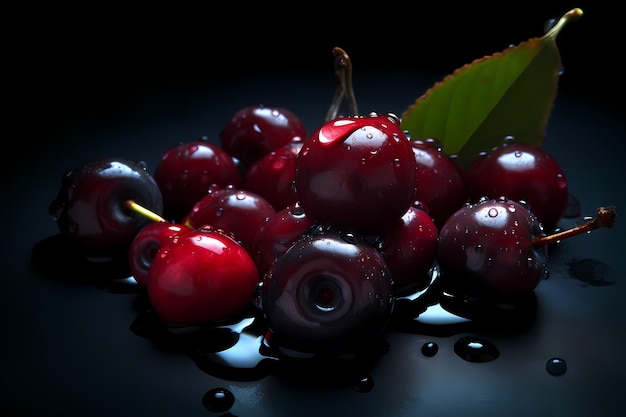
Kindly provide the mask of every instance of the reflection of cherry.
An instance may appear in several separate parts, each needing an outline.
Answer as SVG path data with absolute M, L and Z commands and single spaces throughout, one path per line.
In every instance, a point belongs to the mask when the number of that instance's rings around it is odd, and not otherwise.
M 269 270 L 260 287 L 260 306 L 266 317 L 272 332 L 272 338 L 279 346 L 292 350 L 317 353 L 334 353 L 358 349 L 359 345 L 371 343 L 372 339 L 381 334 L 387 323 L 394 301 L 392 294 L 391 273 L 382 255 L 370 243 L 355 235 L 330 229 L 320 228 L 300 238 L 279 257 Z
M 246 250 L 237 242 L 227 235 L 209 228 L 187 230 L 161 247 L 150 268 L 147 288 L 150 301 L 158 315 L 169 325 L 191 325 L 224 319 L 241 312 L 245 307 L 250 306 L 259 278 L 255 264 Z

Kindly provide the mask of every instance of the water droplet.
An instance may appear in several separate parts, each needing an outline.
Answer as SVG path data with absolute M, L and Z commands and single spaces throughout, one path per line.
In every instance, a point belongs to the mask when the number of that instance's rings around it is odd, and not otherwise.
M 495 208 L 490 208 L 488 211 L 488 216 L 493 218 L 497 217 L 498 213 L 498 210 Z
M 230 391 L 224 388 L 213 388 L 205 393 L 202 399 L 203 405 L 210 411 L 218 412 L 222 412 L 226 411 L 232 407 L 234 403 L 235 399 L 234 394 Z
M 493 361 L 499 357 L 499 351 L 495 345 L 485 339 L 478 337 L 468 337 L 461 337 L 454 345 L 454 352 L 460 357 L 470 362 L 480 363 Z
M 561 375 L 565 373 L 567 369 L 567 364 L 565 360 L 557 357 L 554 357 L 549 359 L 546 363 L 546 369 L 548 373 L 552 375 L 557 376 Z
M 421 350 L 422 354 L 427 357 L 432 357 L 436 355 L 438 351 L 438 346 L 436 343 L 432 342 L 427 342 L 422 345 Z
M 558 173 L 556 176 L 556 182 L 557 186 L 561 189 L 565 189 L 568 186 L 567 181 L 565 177 L 562 173 Z
M 373 389 L 374 383 L 372 378 L 368 375 L 365 376 L 361 378 L 359 378 L 353 386 L 353 389 L 358 392 L 362 393 L 369 392 Z

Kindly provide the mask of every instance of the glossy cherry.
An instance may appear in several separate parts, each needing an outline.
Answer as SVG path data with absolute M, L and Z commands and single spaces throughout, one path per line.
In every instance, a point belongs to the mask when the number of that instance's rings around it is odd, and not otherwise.
M 278 346 L 287 350 L 319 354 L 350 353 L 361 348 L 363 343 L 371 343 L 372 339 L 381 335 L 387 324 L 394 302 L 391 280 L 391 273 L 382 254 L 367 241 L 354 234 L 320 227 L 298 239 L 273 264 L 260 285 L 260 306 L 266 317 L 272 334 L 271 340 Z
M 152 220 L 128 208 L 126 201 L 133 200 L 156 213 L 163 213 L 163 199 L 158 185 L 142 163 L 138 163 L 121 158 L 106 158 L 87 162 L 65 172 L 61 179 L 61 185 L 56 197 L 49 206 L 49 213 L 56 222 L 61 234 L 74 244 L 80 252 L 89 257 L 107 257 L 120 255 L 125 256 L 136 233 Z
M 491 151 L 481 160 L 474 165 L 470 172 L 470 190 L 472 201 L 476 201 L 482 197 L 495 198 L 503 196 L 513 200 L 526 202 L 539 221 L 547 228 L 555 227 L 566 209 L 569 196 L 568 185 L 566 175 L 557 160 L 543 149 L 528 144 L 512 143 Z
M 301 237 L 307 230 L 313 226 L 313 222 L 308 217 L 297 202 L 275 213 L 262 227 L 257 233 L 250 251 L 256 264 L 260 274 L 262 276 L 267 272 L 277 258 L 289 248 L 295 240 Z
M 415 160 L 410 142 L 399 126 L 399 120 L 394 114 L 380 115 L 373 113 L 368 116 L 338 118 L 324 124 L 307 139 L 296 159 L 295 184 L 299 202 L 309 217 L 315 222 L 354 230 L 363 234 L 387 232 L 406 211 L 414 200 L 416 191 Z
M 237 158 L 246 169 L 255 161 L 266 154 L 291 142 L 302 142 L 306 137 L 306 129 L 300 118 L 292 111 L 286 108 L 278 106 L 252 105 L 238 110 L 219 133 L 220 146 L 231 156 Z
M 517 201 L 501 198 L 497 199 L 484 199 L 474 204 L 467 204 L 452 215 L 440 230 L 437 257 L 442 279 L 448 292 L 483 299 L 510 299 L 528 294 L 534 290 L 541 280 L 547 277 L 547 246 L 534 246 L 534 239 L 545 234 L 542 226 L 531 211 Z
M 168 149 L 164 152 L 155 169 L 154 176 L 163 196 L 166 217 L 170 219 L 179 220 L 190 211 L 194 204 L 206 195 L 211 187 L 223 188 L 229 185 L 240 186 L 242 180 L 239 170 L 231 157 L 217 145 L 210 142 L 206 136 L 193 141 L 181 143 Z
M 224 188 L 210 191 L 207 195 L 194 205 L 189 214 L 183 219 L 182 223 L 193 228 L 198 228 L 204 225 L 209 225 L 230 234 L 249 251 L 257 233 L 263 226 L 276 212 L 273 206 L 264 198 L 245 189 L 229 186 Z
M 436 140 L 430 140 L 424 141 L 416 140 L 411 142 L 416 162 L 416 170 L 417 184 L 416 199 L 423 203 L 439 229 L 452 214 L 464 204 L 469 199 L 469 189 L 464 176 L 455 163 L 441 150 Z
M 223 320 L 240 313 L 248 306 L 252 306 L 253 295 L 259 281 L 257 269 L 248 252 L 237 242 L 227 235 L 210 228 L 201 228 L 187 231 L 168 241 L 158 252 L 151 265 L 147 287 L 149 299 L 158 316 L 168 325 L 185 326 Z
M 253 163 L 248 169 L 244 178 L 244 188 L 264 197 L 274 206 L 276 210 L 280 210 L 296 202 L 298 197 L 294 187 L 295 165 L 295 160 L 297 155 L 302 147 L 303 142 L 293 142 L 276 149 L 265 155 Z
M 395 227 L 384 237 L 382 249 L 392 274 L 395 295 L 406 295 L 427 287 L 431 280 L 430 271 L 434 264 L 436 257 L 438 241 L 438 229 L 430 215 L 417 200 L 398 221 Z

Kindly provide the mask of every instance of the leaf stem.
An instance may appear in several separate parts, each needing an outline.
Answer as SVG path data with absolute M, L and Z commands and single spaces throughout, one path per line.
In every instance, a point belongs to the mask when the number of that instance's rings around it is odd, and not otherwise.
M 615 206 L 610 206 L 606 207 L 601 207 L 597 208 L 597 213 L 595 217 L 589 218 L 582 224 L 560 232 L 545 236 L 538 236 L 533 239 L 533 246 L 538 247 L 548 244 L 555 243 L 571 237 L 590 232 L 600 228 L 611 228 L 615 225 L 616 211 Z

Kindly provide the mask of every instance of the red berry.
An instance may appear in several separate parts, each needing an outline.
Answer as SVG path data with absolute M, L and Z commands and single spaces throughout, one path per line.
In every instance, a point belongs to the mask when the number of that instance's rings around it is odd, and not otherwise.
M 273 206 L 264 198 L 252 192 L 231 186 L 217 190 L 213 190 L 198 202 L 194 206 L 188 215 L 184 218 L 182 223 L 193 228 L 199 228 L 207 225 L 230 234 L 249 251 L 256 235 L 263 226 L 276 212 Z
M 375 337 L 380 336 L 387 324 L 394 302 L 392 294 L 391 273 L 381 253 L 367 241 L 356 235 L 326 228 L 320 228 L 296 240 L 276 261 L 262 281 L 260 306 L 268 321 L 272 334 L 271 340 L 280 347 L 303 352 L 324 353 L 351 353 L 361 348 Z
M 157 184 L 144 165 L 122 159 L 107 158 L 99 160 L 91 161 L 68 170 L 62 177 L 61 186 L 56 197 L 49 206 L 49 212 L 57 224 L 62 235 L 78 246 L 86 256 L 105 257 L 121 254 L 125 256 L 136 233 L 152 221 L 127 207 L 126 202 L 132 200 L 156 213 L 163 212 L 163 199 Z
M 376 233 L 386 233 L 406 211 L 413 201 L 416 193 L 415 160 L 410 142 L 399 126 L 399 119 L 393 115 L 380 116 L 372 114 L 366 117 L 348 117 L 335 119 L 323 125 L 306 141 L 296 159 L 295 184 L 299 202 L 309 217 L 315 222 L 354 230 L 363 234 Z
M 211 229 L 194 229 L 181 234 L 171 240 L 160 249 L 150 268 L 148 283 L 148 293 L 150 301 L 156 312 L 168 325 L 191 325 L 225 319 L 239 313 L 248 306 L 252 305 L 253 296 L 259 280 L 257 269 L 252 259 L 242 246 L 227 235 Z
M 289 143 L 303 141 L 306 137 L 306 130 L 304 124 L 296 114 L 285 108 L 273 106 L 253 105 L 241 109 L 237 111 L 219 134 L 220 146 L 230 155 L 236 158 L 247 168 L 255 161 L 268 153 Z
M 555 158 L 540 148 L 525 144 L 515 143 L 497 148 L 489 153 L 470 170 L 470 190 L 472 201 L 476 201 L 482 197 L 495 198 L 503 196 L 513 200 L 526 202 L 536 217 L 545 227 L 550 228 L 556 226 L 567 206 L 569 195 L 567 179 L 561 167 Z
M 190 211 L 194 204 L 206 195 L 211 187 L 223 188 L 229 185 L 239 186 L 241 182 L 241 176 L 233 159 L 222 149 L 204 137 L 194 141 L 179 144 L 165 151 L 155 169 L 154 176 L 163 196 L 165 213 L 168 217 L 179 220 Z
M 437 256 L 442 278 L 451 293 L 459 293 L 480 299 L 503 299 L 525 295 L 533 291 L 547 273 L 547 246 L 536 248 L 533 244 L 533 239 L 538 236 L 546 236 L 541 225 L 533 214 L 523 205 L 515 201 L 502 198 L 495 200 L 484 199 L 475 204 L 468 204 L 452 215 L 440 230 Z
M 425 288 L 430 282 L 430 270 L 435 262 L 438 242 L 438 230 L 432 218 L 417 201 L 407 211 L 398 221 L 396 225 L 384 239 L 382 249 L 392 274 L 394 287 L 396 295 L 405 295 Z
M 274 206 L 276 210 L 280 210 L 297 201 L 297 196 L 294 185 L 295 167 L 295 159 L 303 144 L 302 141 L 285 145 L 270 152 L 253 163 L 249 168 L 244 178 L 244 188 L 264 197 Z

